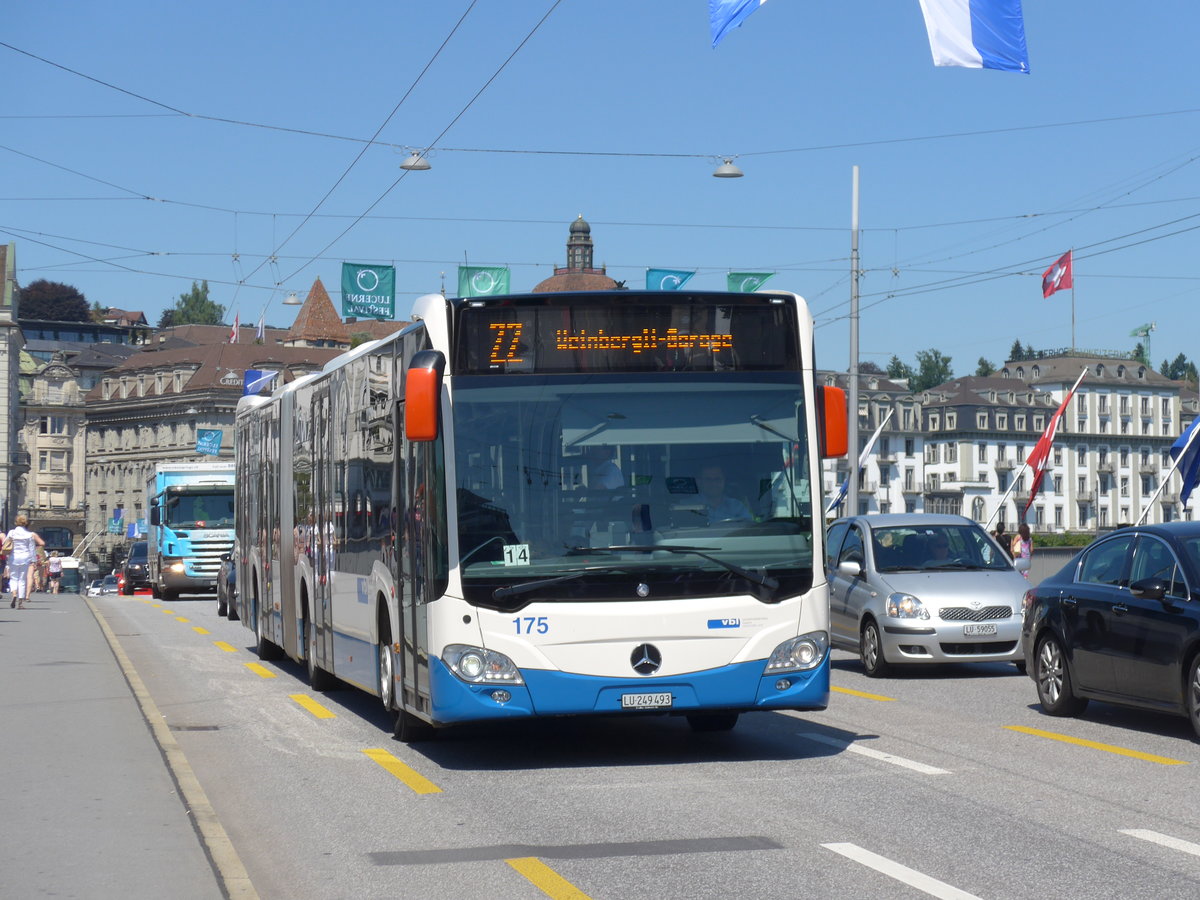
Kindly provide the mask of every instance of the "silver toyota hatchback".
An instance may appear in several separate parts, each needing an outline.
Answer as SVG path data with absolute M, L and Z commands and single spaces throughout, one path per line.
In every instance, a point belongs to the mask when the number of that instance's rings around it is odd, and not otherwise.
M 1031 583 L 1015 569 L 1006 552 L 974 521 L 957 515 L 911 514 L 882 514 L 841 518 L 828 527 L 826 569 L 830 587 L 830 617 L 833 646 L 858 652 L 867 675 L 880 678 L 900 664 L 1007 661 L 1025 670 L 1021 636 L 1023 597 Z

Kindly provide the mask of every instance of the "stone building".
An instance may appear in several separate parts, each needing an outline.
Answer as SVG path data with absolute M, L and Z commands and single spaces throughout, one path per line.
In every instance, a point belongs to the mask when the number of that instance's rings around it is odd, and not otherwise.
M 0 530 L 11 526 L 17 508 L 16 501 L 20 489 L 19 478 L 28 472 L 29 456 L 18 446 L 19 410 L 20 350 L 25 340 L 17 320 L 17 292 L 15 243 L 0 246 L 0 397 L 4 398 L 0 405 Z
M 531 292 L 590 291 L 620 289 L 624 286 L 607 276 L 605 267 L 594 268 L 594 250 L 590 226 L 581 215 L 569 226 L 569 235 L 567 243 L 567 266 L 554 269 L 554 274 L 533 287 Z

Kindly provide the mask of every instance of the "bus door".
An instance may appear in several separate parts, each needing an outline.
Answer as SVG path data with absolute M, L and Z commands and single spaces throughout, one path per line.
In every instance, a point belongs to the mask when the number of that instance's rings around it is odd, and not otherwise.
M 324 384 L 314 397 L 313 461 L 314 533 L 312 537 L 315 550 L 313 562 L 314 578 L 309 627 L 315 629 L 315 664 L 323 670 L 333 673 L 333 645 L 332 584 L 333 572 L 336 567 L 336 532 L 333 502 L 337 489 L 334 478 L 332 447 L 334 429 L 329 384 Z
M 430 473 L 421 460 L 430 452 L 430 445 L 403 440 L 404 402 L 396 405 L 396 429 L 397 441 L 392 482 L 393 506 L 397 511 L 394 579 L 399 588 L 399 634 L 394 638 L 401 648 L 397 661 L 402 682 L 398 697 L 404 709 L 429 713 L 430 709 L 427 606 L 428 600 L 427 549 L 428 497 L 427 484 Z

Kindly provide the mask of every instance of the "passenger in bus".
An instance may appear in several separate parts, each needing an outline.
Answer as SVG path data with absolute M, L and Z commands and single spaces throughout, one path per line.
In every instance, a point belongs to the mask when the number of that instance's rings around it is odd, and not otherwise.
M 585 455 L 588 467 L 588 483 L 591 488 L 599 488 L 607 490 L 614 490 L 624 487 L 626 482 L 623 473 L 615 461 L 616 451 L 611 445 L 598 445 L 588 449 Z
M 720 465 L 710 464 L 701 469 L 698 485 L 704 513 L 709 524 L 726 521 L 752 521 L 753 517 L 745 505 L 735 498 L 726 495 L 726 481 L 724 471 Z

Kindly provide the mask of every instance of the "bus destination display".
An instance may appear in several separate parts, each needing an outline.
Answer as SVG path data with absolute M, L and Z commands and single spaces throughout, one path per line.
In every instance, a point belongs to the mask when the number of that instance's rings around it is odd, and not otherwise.
M 765 303 L 712 305 L 664 303 L 600 307 L 581 304 L 549 306 L 543 302 L 539 305 L 509 304 L 459 308 L 456 371 L 462 374 L 508 374 L 601 372 L 789 370 L 798 368 L 794 314 L 789 321 L 786 305 Z

